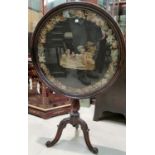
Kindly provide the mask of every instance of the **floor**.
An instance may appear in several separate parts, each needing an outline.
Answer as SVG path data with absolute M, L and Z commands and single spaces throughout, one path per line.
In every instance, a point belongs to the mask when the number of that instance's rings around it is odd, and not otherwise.
M 64 155 L 62 154 L 69 155 L 92 155 L 92 154 L 87 148 L 83 138 L 83 134 L 80 128 L 79 128 L 77 132 L 71 125 L 69 125 L 65 128 L 61 137 L 59 141 L 54 147 L 48 148 L 44 145 L 47 140 L 51 140 L 52 139 L 49 139 L 54 137 L 57 130 L 57 126 L 62 119 L 68 116 L 69 115 L 64 115 L 56 117 L 46 120 L 30 115 L 29 116 L 29 155 Z M 86 121 L 90 130 L 90 137 L 91 143 L 99 149 L 99 151 L 98 155 L 125 155 L 126 153 L 126 128 L 125 123 L 118 121 L 113 121 L 109 119 L 107 120 L 98 121 L 98 122 L 93 121 L 94 107 L 94 106 L 88 107 L 90 108 L 83 107 L 80 109 L 80 113 L 81 117 L 82 118 Z

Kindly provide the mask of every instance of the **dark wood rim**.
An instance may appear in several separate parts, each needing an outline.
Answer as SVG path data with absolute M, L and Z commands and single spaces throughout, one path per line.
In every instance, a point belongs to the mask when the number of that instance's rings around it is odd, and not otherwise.
M 50 89 L 56 91 L 54 92 L 60 93 L 72 98 L 81 98 L 79 99 L 93 97 L 97 95 L 98 93 L 106 91 L 117 79 L 123 67 L 125 60 L 125 43 L 123 35 L 118 25 L 111 16 L 106 11 L 99 7 L 93 4 L 84 2 L 68 2 L 70 3 L 65 3 L 58 6 L 50 10 L 40 21 L 37 25 L 32 37 L 31 44 L 31 50 L 32 60 L 37 72 L 39 76 L 42 80 Z M 105 18 L 105 19 L 110 26 L 112 28 L 116 35 L 116 37 L 119 42 L 120 56 L 120 60 L 118 65 L 117 70 L 115 74 L 105 86 L 94 92 L 89 93 L 80 95 L 66 93 L 59 88 L 53 86 L 45 76 L 40 67 L 39 64 L 37 57 L 37 49 L 36 51 L 37 40 L 39 33 L 39 32 L 44 24 L 48 19 L 51 16 L 66 9 L 70 9 L 71 8 L 75 8 L 86 9 L 94 12 Z

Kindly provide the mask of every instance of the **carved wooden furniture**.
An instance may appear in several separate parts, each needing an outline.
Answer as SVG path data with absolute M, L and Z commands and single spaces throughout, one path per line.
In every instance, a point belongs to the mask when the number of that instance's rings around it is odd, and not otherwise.
M 69 102 L 69 98 L 65 97 L 64 95 L 58 94 L 51 90 L 42 82 L 38 76 L 36 71 L 32 63 L 31 58 L 28 64 L 28 74 L 29 80 L 28 99 L 28 110 L 29 114 L 32 114 L 40 117 L 46 119 L 60 115 L 69 113 L 71 108 L 71 103 Z
M 49 89 L 67 96 L 70 97 L 70 103 L 73 105 L 70 113 L 70 117 L 62 120 L 58 127 L 57 133 L 54 140 L 46 142 L 46 146 L 50 147 L 57 143 L 61 136 L 63 130 L 68 123 L 72 124 L 77 129 L 80 125 L 84 134 L 84 138 L 89 150 L 94 153 L 98 152 L 97 148 L 91 145 L 88 132 L 89 131 L 86 122 L 81 119 L 78 112 L 79 108 L 79 99 L 88 98 L 93 97 L 102 91 L 105 91 L 115 82 L 119 75 L 124 62 L 125 54 L 125 45 L 123 36 L 117 24 L 109 14 L 104 10 L 90 3 L 76 2 L 69 3 L 66 3 L 58 6 L 49 11 L 40 21 L 37 26 L 33 35 L 32 44 L 32 60 L 38 74 L 42 80 Z M 66 73 L 62 76 L 58 76 L 53 69 L 52 64 L 54 63 Z M 60 24 L 63 24 L 63 31 L 58 31 L 53 35 Z M 55 50 L 51 49 L 54 48 L 59 49 L 58 54 L 54 55 Z M 59 38 L 57 38 L 57 34 L 61 34 L 61 43 Z M 53 43 L 53 41 L 59 42 L 59 44 Z
M 57 143 L 61 136 L 63 129 L 67 126 L 65 125 L 70 124 L 77 129 L 79 128 L 79 124 L 80 125 L 83 132 L 85 141 L 88 147 L 91 152 L 96 153 L 98 152 L 98 149 L 95 147 L 93 147 L 90 141 L 89 136 L 89 130 L 87 125 L 85 121 L 80 118 L 80 115 L 78 111 L 80 107 L 79 100 L 75 99 L 73 99 L 71 100 L 72 104 L 72 109 L 70 115 L 70 117 L 63 119 L 58 126 L 58 129 L 55 137 L 53 141 L 47 141 L 46 146 L 49 147 L 50 147 Z

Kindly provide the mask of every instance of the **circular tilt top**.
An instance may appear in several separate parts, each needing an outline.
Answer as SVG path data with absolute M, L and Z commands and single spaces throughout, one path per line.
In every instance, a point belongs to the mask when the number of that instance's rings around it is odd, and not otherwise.
M 58 6 L 49 11 L 40 21 L 37 26 L 34 32 L 32 40 L 32 60 L 37 71 L 39 76 L 48 87 L 53 90 L 57 92 L 62 93 L 67 96 L 74 98 L 87 98 L 95 95 L 101 91 L 106 91 L 107 88 L 112 85 L 117 78 L 123 65 L 125 57 L 125 44 L 123 36 L 117 24 L 114 20 L 105 10 L 94 5 L 89 3 L 77 2 L 70 3 L 66 3 Z

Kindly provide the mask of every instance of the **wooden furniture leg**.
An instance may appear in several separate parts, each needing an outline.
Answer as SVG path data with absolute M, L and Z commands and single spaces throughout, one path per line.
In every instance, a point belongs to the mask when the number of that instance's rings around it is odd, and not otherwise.
M 78 111 L 80 107 L 79 100 L 75 99 L 71 99 L 72 105 L 71 114 L 70 112 L 70 117 L 63 119 L 58 126 L 58 128 L 55 138 L 51 141 L 47 141 L 46 144 L 47 147 L 51 147 L 52 146 L 58 142 L 61 136 L 63 130 L 66 126 L 66 125 L 70 123 L 71 124 L 77 129 L 78 129 L 79 125 L 80 125 L 83 132 L 85 141 L 89 150 L 93 153 L 96 154 L 98 153 L 98 149 L 92 146 L 92 145 L 89 138 L 89 130 L 87 125 L 85 121 L 81 119 L 80 118 L 79 112 Z

